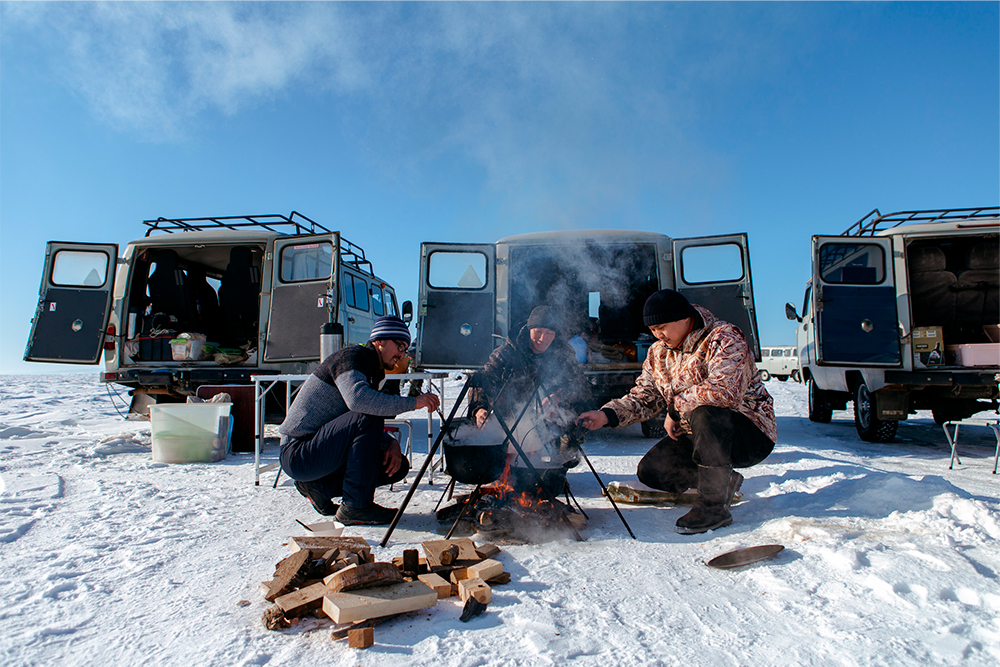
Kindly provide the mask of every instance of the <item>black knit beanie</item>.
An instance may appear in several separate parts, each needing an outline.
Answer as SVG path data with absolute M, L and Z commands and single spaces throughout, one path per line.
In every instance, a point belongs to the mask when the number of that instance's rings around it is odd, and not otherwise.
M 559 329 L 556 312 L 549 306 L 538 306 L 532 310 L 527 321 L 527 326 L 529 330 L 535 328 L 543 328 L 551 330 L 559 333 Z
M 685 296 L 676 291 L 669 289 L 664 289 L 654 293 L 646 300 L 643 310 L 643 322 L 648 327 L 678 321 L 695 315 L 696 311 Z

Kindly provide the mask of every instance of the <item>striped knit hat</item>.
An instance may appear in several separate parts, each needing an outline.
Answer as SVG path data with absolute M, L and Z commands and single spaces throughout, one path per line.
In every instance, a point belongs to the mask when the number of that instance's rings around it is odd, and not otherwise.
M 369 341 L 382 340 L 393 340 L 404 341 L 409 345 L 411 338 L 409 330 L 406 324 L 398 317 L 390 315 L 386 315 L 377 319 L 370 334 Z

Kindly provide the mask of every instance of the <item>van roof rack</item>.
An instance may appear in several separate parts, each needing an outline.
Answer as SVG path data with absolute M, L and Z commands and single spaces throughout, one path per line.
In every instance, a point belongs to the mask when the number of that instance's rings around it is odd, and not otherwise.
M 150 236 L 153 232 L 176 233 L 199 231 L 254 229 L 262 229 L 288 236 L 308 235 L 322 233 L 333 233 L 328 228 L 293 210 L 288 217 L 278 214 L 169 219 L 161 217 L 154 220 L 144 220 L 143 223 L 149 228 L 144 236 Z M 364 249 L 341 236 L 340 241 L 341 261 L 357 270 L 374 276 L 372 263 L 366 259 Z
M 226 229 L 234 230 L 250 228 L 263 229 L 285 235 L 301 235 L 332 232 L 326 227 L 293 210 L 289 216 L 274 214 L 247 216 L 235 216 L 169 219 L 161 217 L 154 220 L 144 220 L 143 223 L 149 228 L 144 236 L 149 236 L 155 231 L 170 233 Z
M 874 209 L 840 235 L 843 236 L 873 236 L 879 231 L 896 227 L 907 223 L 924 222 L 943 222 L 959 220 L 979 220 L 988 219 L 996 221 L 1000 212 L 1000 207 L 982 207 L 980 208 L 966 208 L 927 210 L 903 211 L 882 215 L 878 209 Z

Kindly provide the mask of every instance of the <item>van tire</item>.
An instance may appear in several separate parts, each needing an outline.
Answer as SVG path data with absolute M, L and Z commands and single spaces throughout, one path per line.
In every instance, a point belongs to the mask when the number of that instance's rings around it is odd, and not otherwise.
M 800 370 L 796 369 L 791 372 L 791 376 L 790 376 L 795 382 L 800 383 L 802 382 Z
M 892 441 L 895 437 L 899 421 L 891 420 L 881 420 L 876 416 L 871 395 L 864 382 L 860 381 L 857 385 L 854 392 L 854 417 L 856 429 L 862 440 L 869 442 L 887 443 Z
M 815 384 L 815 380 L 811 378 L 807 381 L 808 393 L 808 416 L 809 420 L 817 423 L 830 423 L 832 416 L 832 407 L 826 396 L 826 392 L 818 389 Z
M 641 429 L 644 436 L 648 438 L 652 438 L 661 439 L 667 436 L 666 430 L 663 425 L 662 413 L 661 413 L 641 423 Z
M 761 381 L 765 382 L 769 380 L 770 380 L 771 376 L 769 372 L 767 370 L 761 369 L 760 372 L 759 370 L 760 374 Z

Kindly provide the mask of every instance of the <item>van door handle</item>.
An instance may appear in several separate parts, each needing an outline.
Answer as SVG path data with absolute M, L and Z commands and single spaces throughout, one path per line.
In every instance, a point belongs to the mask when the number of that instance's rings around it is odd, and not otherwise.
M 350 316 L 347 318 L 349 323 L 355 323 L 355 318 Z

